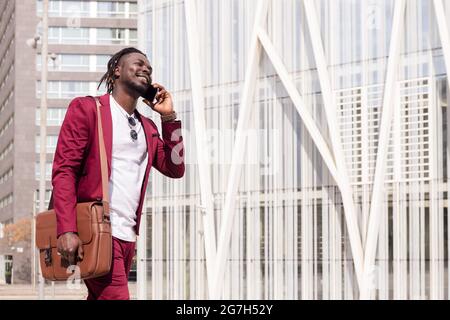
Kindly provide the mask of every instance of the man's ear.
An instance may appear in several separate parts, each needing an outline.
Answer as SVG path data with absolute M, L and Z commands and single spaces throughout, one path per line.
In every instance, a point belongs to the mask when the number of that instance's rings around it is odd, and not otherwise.
M 117 66 L 114 70 L 114 74 L 115 78 L 119 78 L 120 76 L 120 66 Z

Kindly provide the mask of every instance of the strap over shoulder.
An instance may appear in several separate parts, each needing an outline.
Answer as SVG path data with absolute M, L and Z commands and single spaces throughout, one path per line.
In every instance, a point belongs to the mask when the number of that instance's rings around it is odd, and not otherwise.
M 100 158 L 101 177 L 102 189 L 102 201 L 104 210 L 104 214 L 109 217 L 109 185 L 107 161 L 106 154 L 106 150 L 104 140 L 102 123 L 101 114 L 101 103 L 98 97 L 88 96 L 93 98 L 95 100 L 97 112 L 98 131 Z M 53 191 L 49 203 L 48 210 L 54 209 L 53 198 Z
M 102 191 L 102 199 L 104 210 L 105 215 L 109 216 L 109 188 L 108 184 L 109 182 L 108 175 L 108 171 L 106 154 L 106 150 L 104 140 L 102 123 L 101 110 L 101 105 L 100 101 L 98 97 L 93 97 L 96 103 L 98 127 L 98 132 L 100 156 L 100 160 Z

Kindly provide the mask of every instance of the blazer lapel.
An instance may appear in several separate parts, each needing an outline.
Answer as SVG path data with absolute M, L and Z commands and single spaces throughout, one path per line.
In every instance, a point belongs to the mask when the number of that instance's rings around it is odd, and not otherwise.
M 153 154 L 152 150 L 153 146 L 152 132 L 152 128 L 151 124 L 147 121 L 147 119 L 138 112 L 136 112 L 143 126 L 144 131 L 146 139 L 147 145 L 148 160 L 148 164 L 151 164 L 151 155 Z
M 101 105 L 101 109 L 102 123 L 105 146 L 107 158 L 108 168 L 108 173 L 110 177 L 111 171 L 112 147 L 112 135 L 113 137 L 112 119 L 110 105 L 110 97 L 108 93 L 104 95 L 99 97 Z

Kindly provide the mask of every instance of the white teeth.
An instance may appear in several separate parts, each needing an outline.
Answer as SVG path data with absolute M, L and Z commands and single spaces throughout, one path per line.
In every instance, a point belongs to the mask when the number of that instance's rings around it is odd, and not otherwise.
M 137 77 L 143 78 L 147 81 L 145 82 L 148 82 L 148 78 L 142 75 L 138 75 Z

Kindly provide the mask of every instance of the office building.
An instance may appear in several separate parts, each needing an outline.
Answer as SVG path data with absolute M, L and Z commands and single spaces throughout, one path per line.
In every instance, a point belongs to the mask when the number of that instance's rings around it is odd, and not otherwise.
M 449 25 L 450 9 L 448 1 L 407 0 L 323 1 L 298 0 L 278 1 L 203 0 L 193 1 L 152 0 L 140 2 L 139 19 L 146 33 L 140 44 L 146 49 L 154 68 L 154 79 L 174 94 L 175 108 L 182 122 L 187 164 L 185 178 L 173 181 L 154 172 L 148 189 L 145 240 L 141 238 L 138 263 L 138 291 L 141 297 L 156 299 L 201 299 L 205 298 L 242 299 L 448 299 L 450 289 L 448 271 L 448 149 L 448 71 L 450 67 Z

